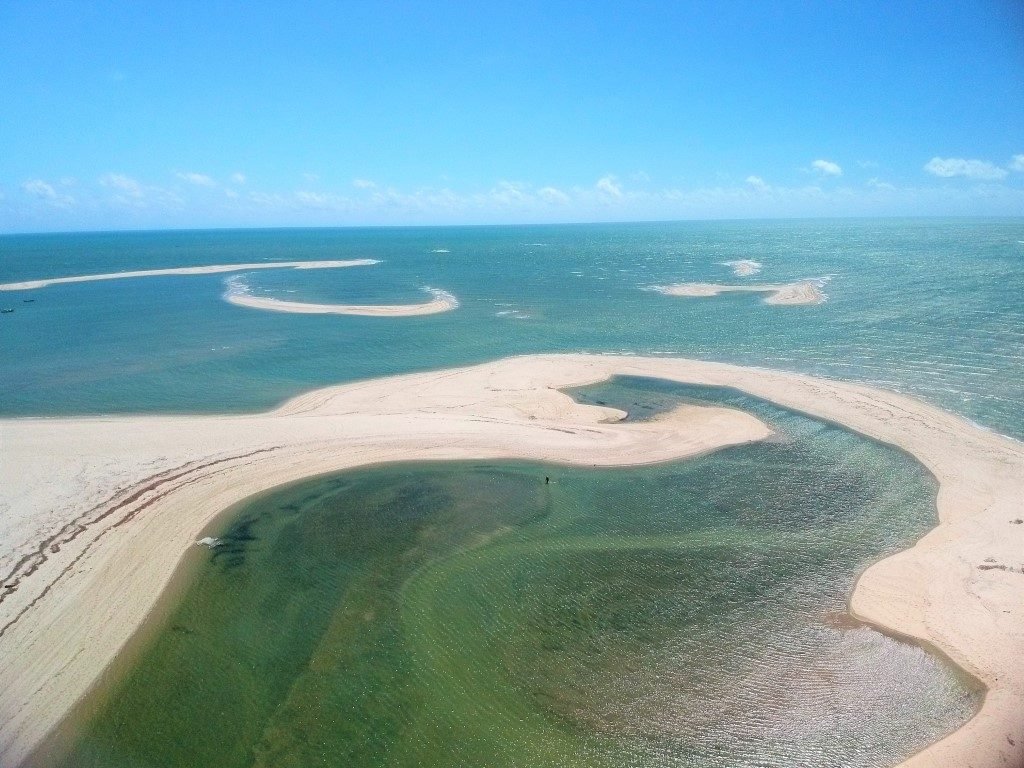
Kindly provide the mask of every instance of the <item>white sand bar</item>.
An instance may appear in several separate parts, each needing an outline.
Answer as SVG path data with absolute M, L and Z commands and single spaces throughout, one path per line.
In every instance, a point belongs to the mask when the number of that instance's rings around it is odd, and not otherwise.
M 722 265 L 730 267 L 734 275 L 740 277 L 745 277 L 757 274 L 762 270 L 763 264 L 754 260 L 745 259 L 723 262 Z
M 177 275 L 199 275 L 269 269 L 291 268 L 296 269 L 330 269 L 372 265 L 380 262 L 374 259 L 356 259 L 352 260 L 337 260 L 247 263 L 132 271 L 53 278 L 0 284 L 0 291 L 31 290 L 58 284 L 75 283 L 132 278 Z
M 826 297 L 821 288 L 821 280 L 804 280 L 785 284 L 764 284 L 730 285 L 707 283 L 686 283 L 663 286 L 655 286 L 651 289 L 665 295 L 681 297 L 709 297 L 728 292 L 750 292 L 771 294 L 765 299 L 765 303 L 780 305 L 802 305 L 823 303 Z
M 983 707 L 964 727 L 905 762 L 906 768 L 1018 766 L 1024 761 L 1024 525 L 1013 522 L 1024 517 L 1024 445 L 907 396 L 854 384 L 773 371 L 678 359 L 572 355 L 544 355 L 506 359 L 479 366 L 387 378 L 318 390 L 296 398 L 270 413 L 236 416 L 155 416 L 0 420 L 0 575 L 0 756 L 0 766 L 17 766 L 97 680 L 146 617 L 181 560 L 220 512 L 257 492 L 314 474 L 385 461 L 519 458 L 583 465 L 632 465 L 669 460 L 764 438 L 769 430 L 751 415 L 725 408 L 686 406 L 651 422 L 619 423 L 619 410 L 577 404 L 557 390 L 620 374 L 653 376 L 682 382 L 729 386 L 847 427 L 910 452 L 939 480 L 937 527 L 910 549 L 873 565 L 860 577 L 850 601 L 854 615 L 877 626 L 934 645 L 988 687 Z
M 303 314 L 331 314 L 382 317 L 409 316 L 433 314 L 454 310 L 460 305 L 455 296 L 445 291 L 437 289 L 426 289 L 434 297 L 431 301 L 414 304 L 386 305 L 358 305 L 309 303 L 281 300 L 269 297 L 259 297 L 240 290 L 230 290 L 224 294 L 224 299 L 232 304 L 256 309 Z

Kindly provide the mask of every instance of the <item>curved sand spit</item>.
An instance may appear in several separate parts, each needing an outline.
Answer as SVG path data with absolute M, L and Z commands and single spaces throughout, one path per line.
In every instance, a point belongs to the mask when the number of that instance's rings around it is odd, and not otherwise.
M 652 289 L 665 295 L 683 297 L 708 297 L 727 292 L 743 292 L 770 293 L 765 299 L 767 304 L 788 305 L 819 304 L 824 302 L 826 297 L 821 288 L 821 280 L 804 280 L 785 284 L 766 284 L 730 285 L 707 283 L 686 283 L 663 286 L 653 286 Z
M 315 474 L 382 461 L 422 459 L 519 458 L 589 465 L 626 465 L 661 461 L 764 438 L 769 430 L 753 416 L 725 408 L 686 406 L 653 422 L 617 424 L 621 411 L 577 404 L 557 390 L 624 374 L 731 387 L 845 426 L 911 452 L 939 478 L 938 526 L 911 548 L 872 566 L 860 577 L 851 599 L 851 612 L 874 625 L 933 644 L 989 688 L 981 710 L 967 725 L 904 763 L 913 768 L 944 766 L 990 768 L 1024 765 L 1024 544 L 1024 482 L 1024 446 L 910 397 L 859 385 L 786 373 L 686 360 L 550 354 L 508 359 L 473 367 L 380 379 L 310 392 L 269 413 L 239 416 L 18 419 L 0 420 L 0 575 L 0 766 L 18 766 L 97 680 L 143 621 L 183 556 L 220 512 L 258 491 Z
M 381 317 L 408 316 L 432 314 L 449 311 L 458 307 L 458 301 L 451 293 L 438 289 L 426 289 L 433 297 L 432 301 L 416 304 L 390 305 L 357 305 L 309 303 L 288 301 L 265 297 L 253 296 L 243 290 L 233 288 L 224 294 L 224 299 L 232 304 L 257 309 L 304 314 L 337 314 Z
M 197 275 L 269 269 L 291 268 L 298 269 L 324 269 L 374 265 L 380 262 L 374 259 L 356 259 L 350 260 L 316 261 L 269 262 L 215 265 L 108 273 L 54 278 L 0 284 L 1 291 L 29 290 L 36 289 L 56 284 L 88 282 L 118 279 L 175 275 Z

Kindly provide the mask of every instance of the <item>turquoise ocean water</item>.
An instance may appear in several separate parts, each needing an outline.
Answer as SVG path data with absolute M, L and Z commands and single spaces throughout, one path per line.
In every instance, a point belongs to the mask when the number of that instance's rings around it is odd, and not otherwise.
M 934 480 L 908 456 L 848 432 L 726 391 L 625 378 L 572 393 L 580 400 L 620 406 L 639 419 L 682 401 L 726 402 L 770 420 L 780 435 L 767 443 L 644 469 L 589 471 L 520 464 L 407 465 L 363 470 L 296 484 L 242 505 L 222 524 L 229 547 L 209 557 L 134 670 L 95 705 L 65 765 L 392 765 L 889 766 L 965 721 L 978 696 L 956 672 L 930 654 L 846 621 L 843 609 L 858 572 L 875 560 L 909 545 L 934 523 Z M 4 415 L 258 410 L 325 384 L 548 350 L 692 356 L 860 380 L 917 395 L 1005 434 L 1024 438 L 1024 219 L 766 222 L 411 229 L 309 230 L 14 236 L 0 238 L 0 282 L 88 273 L 236 262 L 376 258 L 378 266 L 322 271 L 257 271 L 235 277 L 254 293 L 291 300 L 384 303 L 422 301 L 426 286 L 450 291 L 462 302 L 453 313 L 409 318 L 302 316 L 239 308 L 222 301 L 225 275 L 150 278 L 60 286 L 0 296 L 14 312 L 0 316 L 0 408 Z M 772 307 L 751 294 L 680 300 L 643 289 L 672 282 L 779 282 L 827 277 L 823 306 Z M 724 262 L 759 261 L 761 274 L 739 279 Z
M 862 380 L 917 394 L 1002 432 L 1024 438 L 1024 219 L 744 222 L 565 226 L 131 233 L 0 237 L 0 282 L 86 273 L 237 262 L 355 258 L 381 258 L 381 265 L 338 270 L 253 272 L 242 277 L 253 292 L 292 300 L 366 302 L 419 301 L 425 285 L 449 290 L 462 302 L 458 312 L 402 319 L 286 315 L 234 307 L 219 300 L 225 289 L 225 275 L 152 278 L 50 287 L 29 293 L 0 294 L 0 303 L 17 311 L 0 317 L 0 413 L 7 415 L 148 411 L 203 412 L 264 409 L 311 387 L 388 374 L 489 360 L 504 355 L 545 351 L 621 352 L 693 356 Z M 721 262 L 756 259 L 764 268 L 753 280 L 767 282 L 829 276 L 827 304 L 810 307 L 771 308 L 752 295 L 727 295 L 705 300 L 683 300 L 641 290 L 652 283 L 739 281 Z

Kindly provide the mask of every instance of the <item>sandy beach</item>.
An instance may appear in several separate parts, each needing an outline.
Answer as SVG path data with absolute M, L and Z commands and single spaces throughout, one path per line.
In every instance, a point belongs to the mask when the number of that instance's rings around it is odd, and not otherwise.
M 243 291 L 230 289 L 224 295 L 224 300 L 236 305 L 255 309 L 302 314 L 330 314 L 381 317 L 412 316 L 432 314 L 454 310 L 460 305 L 455 296 L 445 291 L 437 289 L 426 289 L 434 297 L 431 301 L 414 304 L 384 305 L 356 305 L 295 302 L 265 297 L 255 297 Z
M 731 285 L 708 283 L 685 283 L 663 286 L 655 286 L 651 289 L 665 295 L 690 298 L 715 296 L 726 292 L 748 292 L 769 294 L 764 300 L 766 304 L 783 305 L 805 305 L 822 303 L 827 299 L 818 280 L 804 280 L 785 284 L 765 284 Z M 737 274 L 752 274 L 748 272 L 743 273 L 737 272 Z
M 380 262 L 374 259 L 351 259 L 346 260 L 297 261 L 281 262 L 264 262 L 237 264 L 229 264 L 133 271 L 62 277 L 0 284 L 0 291 L 34 290 L 52 285 L 133 278 L 180 275 L 200 275 L 268 269 L 327 269 L 374 265 Z
M 753 416 L 727 408 L 686 406 L 651 422 L 619 423 L 621 411 L 577 404 L 559 390 L 620 374 L 652 376 L 688 383 L 729 386 L 849 428 L 912 453 L 939 480 L 937 527 L 910 549 L 870 566 L 861 576 L 849 601 L 852 615 L 885 631 L 914 639 L 940 651 L 988 688 L 982 709 L 967 725 L 903 763 L 907 766 L 1008 766 L 1024 764 L 1024 523 L 1024 446 L 913 398 L 860 385 L 781 372 L 680 359 L 574 355 L 544 355 L 505 359 L 477 366 L 386 378 L 312 391 L 266 413 L 238 416 L 153 416 L 1 420 L 5 460 L 0 466 L 0 654 L 0 765 L 19 766 L 101 676 L 143 622 L 184 556 L 221 512 L 257 492 L 311 475 L 385 461 L 514 458 L 593 466 L 636 465 L 686 457 L 768 437 L 769 429 Z

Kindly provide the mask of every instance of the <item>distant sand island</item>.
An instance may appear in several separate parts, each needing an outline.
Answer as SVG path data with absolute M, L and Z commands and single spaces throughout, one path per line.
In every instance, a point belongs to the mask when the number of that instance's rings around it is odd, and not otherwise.
M 244 285 L 229 283 L 229 287 L 223 298 L 230 303 L 256 309 L 304 314 L 330 314 L 384 317 L 424 315 L 450 311 L 458 307 L 459 303 L 453 294 L 439 289 L 425 288 L 433 297 L 431 301 L 413 304 L 393 305 L 361 305 L 308 303 L 253 296 Z M 374 265 L 380 263 L 377 259 L 353 259 L 349 260 L 334 260 L 248 263 L 131 271 L 53 278 L 0 284 L 0 291 L 34 290 L 52 285 L 136 278 L 178 275 L 201 275 L 271 269 L 331 269 Z
M 230 303 L 237 305 L 256 309 L 303 314 L 332 314 L 380 317 L 413 316 L 439 313 L 453 310 L 459 306 L 458 300 L 450 293 L 439 289 L 429 288 L 424 289 L 433 296 L 432 300 L 424 303 L 391 305 L 361 305 L 310 303 L 282 300 L 269 297 L 252 296 L 246 289 L 236 286 L 229 287 L 223 298 Z
M 32 290 L 52 285 L 146 277 L 181 275 L 199 275 L 257 270 L 290 268 L 295 269 L 324 269 L 343 268 L 378 264 L 380 260 L 370 259 L 355 259 L 349 260 L 294 261 L 288 262 L 267 262 L 213 265 L 203 266 L 130 271 L 54 278 L 0 284 L 0 291 Z
M 850 601 L 850 614 L 879 628 L 937 649 L 988 688 L 982 707 L 966 725 L 903 763 L 906 768 L 971 765 L 980 768 L 1019 764 L 1024 752 L 1024 668 L 1019 664 L 1024 643 L 1024 529 L 1020 501 L 1024 496 L 1024 446 L 908 396 L 856 384 L 776 371 L 681 359 L 575 355 L 536 355 L 463 368 L 385 378 L 312 391 L 268 413 L 233 416 L 139 416 L 0 420 L 4 459 L 0 464 L 0 659 L 0 765 L 17 766 L 56 727 L 117 657 L 169 584 L 181 559 L 225 509 L 257 493 L 304 478 L 347 468 L 392 461 L 514 458 L 591 466 L 636 465 L 677 459 L 766 438 L 771 430 L 746 412 L 715 406 L 685 405 L 650 422 L 622 423 L 623 411 L 577 403 L 561 391 L 621 374 L 732 388 L 849 428 L 910 452 L 939 480 L 937 527 L 911 548 L 872 565 L 859 578 Z
M 748 259 L 741 259 L 721 263 L 723 265 L 731 268 L 735 276 L 742 277 L 751 276 L 758 273 L 763 269 L 763 264 L 754 260 Z
M 818 279 L 779 284 L 760 284 L 730 285 L 710 283 L 684 283 L 662 286 L 652 286 L 650 289 L 669 296 L 686 297 L 709 297 L 728 292 L 748 292 L 769 294 L 764 300 L 766 304 L 781 305 L 811 305 L 823 303 L 827 298 L 822 289 L 823 281 Z M 736 271 L 738 275 L 753 273 Z

